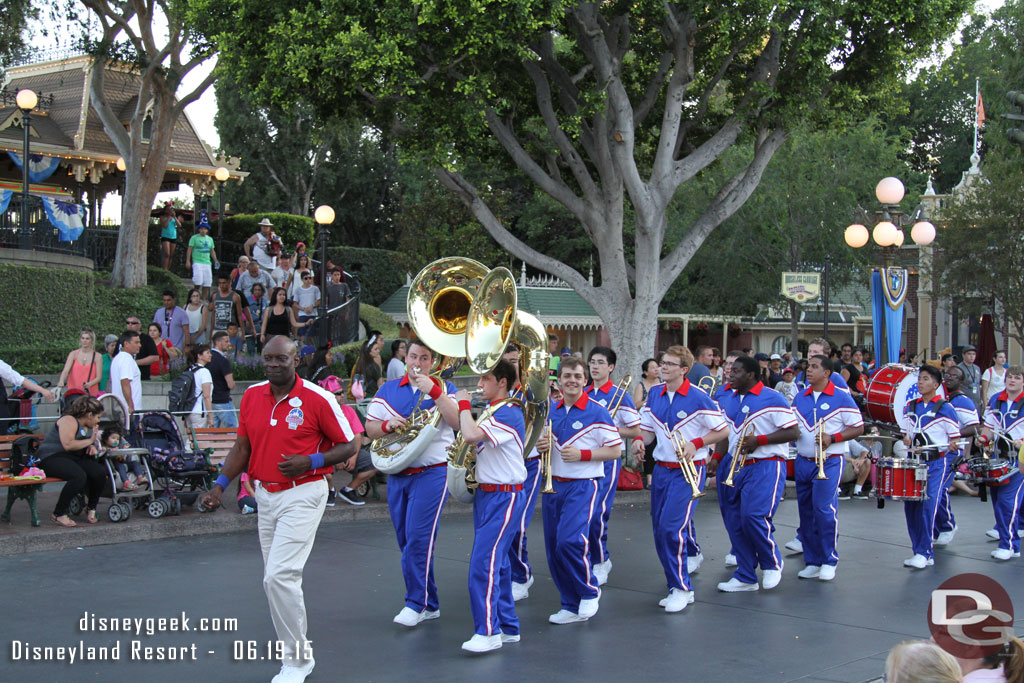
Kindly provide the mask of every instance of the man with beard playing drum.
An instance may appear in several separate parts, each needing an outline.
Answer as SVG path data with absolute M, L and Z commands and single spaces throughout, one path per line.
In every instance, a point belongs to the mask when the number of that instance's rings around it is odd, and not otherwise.
M 993 446 L 995 456 L 1007 459 L 1009 477 L 997 485 L 989 485 L 999 542 L 999 548 L 991 553 L 992 558 L 1006 560 L 1020 556 L 1020 540 L 1018 536 L 1018 517 L 1024 498 L 1024 477 L 1019 470 L 1019 454 L 1024 444 L 1024 368 L 1014 365 L 1005 372 L 1005 390 L 991 399 L 985 415 L 984 427 L 979 441 L 983 447 Z
M 954 408 L 937 394 L 942 378 L 941 372 L 933 366 L 923 365 L 919 369 L 918 382 L 919 397 L 907 402 L 905 413 L 912 426 L 902 442 L 909 448 L 914 447 L 918 448 L 919 459 L 927 462 L 926 500 L 904 500 L 905 517 L 914 555 L 903 562 L 905 567 L 920 569 L 934 565 L 934 553 L 933 544 L 936 510 L 949 465 L 946 454 L 960 435 L 960 426 Z
M 799 578 L 829 581 L 835 578 L 838 559 L 837 544 L 837 513 L 839 488 L 845 455 L 850 447 L 846 442 L 863 434 L 863 419 L 851 395 L 836 388 L 830 378 L 833 368 L 830 360 L 824 354 L 810 357 L 806 375 L 809 386 L 794 398 L 793 408 L 800 429 L 795 466 L 796 490 L 805 566 L 798 574 Z M 819 456 L 819 445 L 825 452 Z
M 686 550 L 691 520 L 698 504 L 694 494 L 704 487 L 708 447 L 728 438 L 728 427 L 718 407 L 710 397 L 688 381 L 686 375 L 694 360 L 689 348 L 673 346 L 666 350 L 659 365 L 664 383 L 650 388 L 647 402 L 641 412 L 641 437 L 632 443 L 633 453 L 642 453 L 645 445 L 657 435 L 657 444 L 654 453 L 656 463 L 651 486 L 651 510 L 655 547 L 666 577 L 670 594 L 658 603 L 669 613 L 682 611 L 694 598 L 688 570 Z M 697 473 L 698 491 L 694 492 L 681 467 L 680 456 L 692 461 Z M 683 448 L 680 454 L 676 449 L 677 442 Z

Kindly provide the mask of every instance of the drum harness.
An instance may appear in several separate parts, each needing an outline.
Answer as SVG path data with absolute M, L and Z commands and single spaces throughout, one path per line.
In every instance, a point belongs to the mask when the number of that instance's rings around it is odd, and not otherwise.
M 948 401 L 938 396 L 938 399 L 925 415 L 919 416 L 916 420 L 912 420 L 914 426 L 912 430 L 912 440 L 916 442 L 916 437 L 920 436 L 925 442 L 919 446 L 928 446 L 927 439 L 921 426 L 921 418 L 929 416 L 937 416 L 937 414 Z M 923 449 L 927 454 L 925 461 L 929 462 L 937 460 L 945 456 L 945 452 L 941 452 L 936 448 Z M 921 396 L 912 400 L 909 405 L 908 415 L 916 416 L 916 410 L 918 405 L 924 400 Z

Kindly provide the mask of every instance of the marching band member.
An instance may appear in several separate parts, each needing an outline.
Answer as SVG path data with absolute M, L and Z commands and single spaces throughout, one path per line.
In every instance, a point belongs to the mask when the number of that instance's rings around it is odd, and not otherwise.
M 508 554 L 511 567 L 512 595 L 515 602 L 527 598 L 534 579 L 528 557 L 527 544 L 527 530 L 534 515 L 537 497 L 541 487 L 540 455 L 535 446 L 525 458 L 525 477 L 523 493 L 524 504 L 521 513 L 515 521 L 513 532 Z M 522 387 L 518 376 L 520 355 L 519 349 L 511 344 L 502 358 L 512 364 L 517 375 L 511 396 L 523 399 L 525 391 Z
M 596 346 L 589 352 L 588 363 L 592 384 L 585 390 L 589 398 L 611 411 L 618 401 L 618 408 L 613 416 L 614 423 L 625 444 L 640 435 L 640 419 L 628 389 L 617 390 L 610 377 L 615 368 L 617 357 L 615 351 L 606 346 Z M 599 586 L 606 583 L 612 567 L 611 559 L 607 548 L 608 524 L 614 501 L 621 464 L 621 457 L 604 462 L 604 477 L 599 480 L 598 506 L 591 524 L 590 533 L 590 557 Z
M 814 338 L 808 344 L 808 350 L 807 359 L 819 355 L 830 356 L 832 349 L 830 342 L 823 338 Z M 803 552 L 801 530 L 798 526 L 795 538 L 785 544 L 784 548 L 790 553 L 799 554 Z M 830 378 L 834 387 L 848 393 L 850 392 L 848 384 L 840 373 L 833 371 Z M 794 380 L 799 391 L 804 391 L 809 386 L 809 381 L 804 372 L 800 372 Z
M 965 451 L 970 453 L 970 440 L 977 435 L 980 429 L 980 422 L 976 405 L 972 399 L 960 391 L 966 375 L 958 365 L 945 370 L 943 377 L 947 402 L 953 407 L 958 419 L 960 430 L 960 436 L 969 438 Z M 956 471 L 954 463 L 963 451 L 956 449 L 949 452 L 946 457 L 948 462 L 945 480 L 940 488 L 934 533 L 933 545 L 940 546 L 948 545 L 953 539 L 957 528 L 950 502 L 949 489 L 953 481 Z
M 1005 390 L 991 398 L 985 414 L 981 440 L 983 445 L 993 444 L 1000 434 L 1011 441 L 1012 450 L 1003 442 L 1004 456 L 1017 468 L 1004 484 L 989 487 L 999 539 L 999 548 L 991 553 L 992 558 L 1006 560 L 1020 556 L 1020 540 L 1018 536 L 1018 516 L 1024 502 L 1024 477 L 1019 470 L 1018 454 L 1024 443 L 1024 368 L 1014 365 L 1005 372 Z
M 829 581 L 835 578 L 838 559 L 837 544 L 837 513 L 839 489 L 845 455 L 849 447 L 848 441 L 863 434 L 864 426 L 860 411 L 850 394 L 837 389 L 830 379 L 834 366 L 824 354 L 810 357 L 806 375 L 809 386 L 795 397 L 792 407 L 800 430 L 795 467 L 796 492 L 803 549 L 806 567 L 798 573 L 799 578 Z M 825 450 L 824 471 L 826 478 L 818 479 L 819 467 L 816 459 L 820 433 L 821 448 Z
M 763 572 L 762 583 L 765 589 L 775 588 L 782 579 L 783 560 L 773 537 L 774 528 L 772 518 L 781 499 L 785 481 L 784 456 L 790 442 L 799 436 L 796 420 L 788 404 L 782 395 L 758 381 L 759 363 L 751 357 L 741 356 L 735 360 L 730 375 L 731 390 L 723 395 L 720 403 L 730 428 L 729 454 L 723 458 L 723 441 L 718 444 L 708 471 L 709 476 L 721 467 L 723 474 L 717 477 L 719 502 L 737 561 L 737 569 L 730 581 L 717 584 L 718 590 L 725 592 L 755 591 L 759 589 L 756 570 L 759 565 Z M 733 486 L 725 485 L 732 461 L 738 454 L 745 456 L 745 466 L 736 473 Z
M 405 425 L 423 394 L 419 409 L 426 410 L 437 406 L 443 418 L 438 436 L 408 468 L 389 477 L 387 489 L 389 510 L 401 552 L 401 564 L 406 587 L 405 605 L 393 622 L 412 628 L 422 621 L 439 617 L 438 595 L 433 572 L 433 552 L 441 510 L 447 496 L 446 483 L 447 447 L 454 442 L 453 429 L 459 426 L 457 404 L 445 395 L 455 393 L 455 387 L 449 382 L 442 385 L 431 378 L 429 373 L 433 360 L 433 351 L 418 339 L 411 339 L 407 345 L 407 373 L 400 379 L 390 381 L 381 386 L 367 410 L 366 434 L 371 439 L 377 439 L 399 427 Z
M 940 497 L 940 489 L 945 481 L 949 463 L 946 453 L 961 433 L 955 409 L 936 393 L 942 381 L 941 372 L 933 366 L 921 365 L 918 377 L 918 388 L 920 396 L 908 402 L 904 411 L 915 426 L 904 437 L 904 445 L 912 447 L 915 437 L 924 439 L 929 447 L 928 452 L 927 499 L 923 501 L 903 501 L 908 531 L 911 539 L 914 555 L 903 562 L 905 567 L 921 569 L 934 564 L 933 534 L 937 507 Z
M 721 398 L 727 394 L 731 396 L 731 386 L 729 382 L 733 364 L 737 358 L 744 354 L 740 351 L 735 350 L 728 352 L 722 367 L 723 372 L 722 377 L 724 382 L 714 392 L 713 399 L 721 410 Z M 691 518 L 687 543 L 688 567 L 690 575 L 694 574 L 703 562 L 703 558 L 699 544 L 696 539 L 695 525 Z M 724 557 L 724 567 L 735 567 L 737 563 L 734 551 L 732 547 Z M 800 543 L 796 538 L 790 543 Z
M 509 551 L 516 522 L 521 519 L 525 498 L 523 483 L 527 474 L 523 459 L 525 432 L 524 413 L 518 405 L 506 404 L 478 424 L 473 418 L 469 393 L 463 390 L 455 394 L 458 405 L 461 434 L 466 443 L 476 443 L 475 477 L 478 484 L 474 498 L 474 537 L 470 560 L 468 587 L 475 632 L 471 639 L 463 643 L 462 649 L 478 653 L 499 649 L 504 642 L 519 642 L 520 632 L 512 594 Z M 515 383 L 516 369 L 507 360 L 500 360 L 490 372 L 480 377 L 478 384 L 483 398 L 492 405 L 509 397 L 509 387 Z
M 562 397 L 551 409 L 551 442 L 549 446 L 547 430 L 538 442 L 538 452 L 546 453 L 550 446 L 553 450 L 550 458 L 555 492 L 544 496 L 542 504 L 545 543 L 549 568 L 561 598 L 561 609 L 548 618 L 552 624 L 567 624 L 587 620 L 598 612 L 600 592 L 589 557 L 589 528 L 597 506 L 599 481 L 604 475 L 604 461 L 619 458 L 622 442 L 607 410 L 597 402 L 590 400 L 583 390 L 586 378 L 582 361 L 570 357 L 562 361 L 559 372 Z
M 710 397 L 689 382 L 686 375 L 694 361 L 692 353 L 683 346 L 672 346 L 665 352 L 660 363 L 663 384 L 656 385 L 649 391 L 648 400 L 641 412 L 641 435 L 633 443 L 633 453 L 643 453 L 644 445 L 657 436 L 654 454 L 656 465 L 651 484 L 651 512 L 655 546 L 666 577 L 669 595 L 658 603 L 668 612 L 680 612 L 694 600 L 686 558 L 690 523 L 697 506 L 697 499 L 681 468 L 674 444 L 673 435 L 681 441 L 684 456 L 697 466 L 699 489 L 704 485 L 708 447 L 728 437 L 728 427 L 718 407 Z

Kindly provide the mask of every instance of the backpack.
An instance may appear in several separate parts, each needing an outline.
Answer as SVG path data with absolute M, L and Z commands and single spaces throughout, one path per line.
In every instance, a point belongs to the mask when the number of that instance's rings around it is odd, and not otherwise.
M 168 410 L 173 413 L 190 413 L 195 405 L 197 398 L 195 394 L 195 373 L 199 366 L 195 366 L 179 374 L 172 382 L 168 395 Z

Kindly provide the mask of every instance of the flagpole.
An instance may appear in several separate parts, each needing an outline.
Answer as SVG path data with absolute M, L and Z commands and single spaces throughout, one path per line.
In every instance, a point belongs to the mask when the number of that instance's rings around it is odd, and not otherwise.
M 974 122 L 974 144 L 972 150 L 972 155 L 978 152 L 978 145 L 979 115 L 978 100 L 980 92 L 980 79 L 976 79 L 975 113 Z

